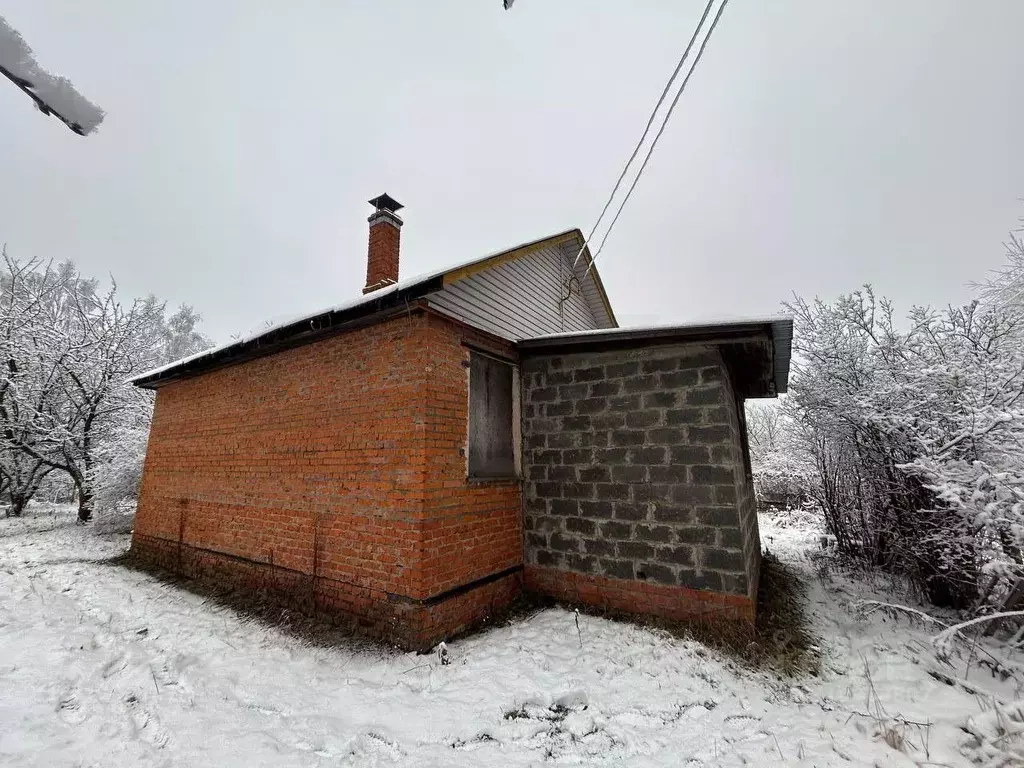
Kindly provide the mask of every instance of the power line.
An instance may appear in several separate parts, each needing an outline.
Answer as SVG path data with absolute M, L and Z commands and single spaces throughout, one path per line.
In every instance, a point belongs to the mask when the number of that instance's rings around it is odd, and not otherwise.
M 674 82 L 685 62 L 713 5 L 715 0 L 708 0 L 706 7 L 684 51 L 650 115 L 643 132 L 621 172 L 615 184 L 611 193 L 593 227 L 580 249 L 573 263 L 574 269 L 608 210 L 626 175 L 648 135 L 659 110 L 662 106 Z
M 621 203 L 608 229 L 605 233 L 597 250 L 593 255 L 589 266 L 584 274 L 584 279 L 589 274 L 597 257 L 601 252 L 624 207 L 635 189 L 671 116 L 699 62 L 710 39 L 729 1 L 723 0 L 714 18 L 707 34 L 701 43 L 693 63 L 668 109 L 660 127 L 649 148 L 646 156 L 638 172 Z

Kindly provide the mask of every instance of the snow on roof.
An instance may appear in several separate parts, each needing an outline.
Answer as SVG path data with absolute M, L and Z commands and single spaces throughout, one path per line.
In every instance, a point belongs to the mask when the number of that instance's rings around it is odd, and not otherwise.
M 456 270 L 466 268 L 504 254 L 561 237 L 576 230 L 567 230 L 538 240 L 530 241 L 477 258 L 452 264 L 411 278 L 403 279 L 391 285 L 354 299 L 309 313 L 289 316 L 279 320 L 269 321 L 239 337 L 189 356 L 152 369 L 131 378 L 127 381 L 134 383 L 167 373 L 172 370 L 208 357 L 212 357 L 233 347 L 240 347 L 287 327 L 312 320 L 323 315 L 351 310 L 369 304 L 396 292 L 409 290 L 436 279 Z
M 128 380 L 133 382 L 152 377 L 203 358 L 210 357 L 229 348 L 242 345 L 256 340 L 288 326 L 313 319 L 321 315 L 355 308 L 368 303 L 405 288 L 410 287 L 431 278 L 427 276 L 400 281 L 390 286 L 375 291 L 362 297 L 328 307 L 317 312 L 285 317 L 277 321 L 269 321 L 262 326 L 228 342 L 208 348 L 194 354 L 152 369 L 133 377 Z
M 0 16 L 0 71 L 29 94 L 43 113 L 52 112 L 74 131 L 83 135 L 94 132 L 104 118 L 104 111 L 80 94 L 67 78 L 51 74 L 36 62 L 31 48 L 18 31 Z
M 592 329 L 583 331 L 561 332 L 541 335 L 521 340 L 527 342 L 546 340 L 571 339 L 577 337 L 600 336 L 622 336 L 665 333 L 676 331 L 692 331 L 733 326 L 741 326 L 792 322 L 792 316 L 779 314 L 767 316 L 729 316 L 701 319 L 685 323 L 674 323 Z

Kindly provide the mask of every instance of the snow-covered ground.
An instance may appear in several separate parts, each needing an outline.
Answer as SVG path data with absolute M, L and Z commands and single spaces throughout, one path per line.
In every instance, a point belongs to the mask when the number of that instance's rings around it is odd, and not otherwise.
M 103 561 L 126 550 L 130 538 L 76 526 L 70 508 L 33 507 L 26 519 L 0 519 L 0 766 L 522 766 L 543 764 L 654 766 L 959 766 L 979 755 L 963 724 L 981 733 L 988 751 L 1022 749 L 1018 740 L 996 738 L 993 699 L 1008 704 L 1023 697 L 1013 676 L 1003 681 L 975 663 L 963 685 L 964 661 L 943 667 L 928 644 L 934 629 L 849 607 L 859 599 L 907 602 L 896 586 L 877 578 L 860 580 L 824 566 L 817 531 L 809 525 L 781 526 L 771 519 L 761 520 L 764 546 L 801 572 L 808 585 L 810 625 L 822 640 L 820 676 L 794 680 L 747 668 L 695 642 L 679 640 L 659 631 L 582 615 L 582 649 L 572 613 L 556 608 L 448 645 L 453 662 L 443 667 L 436 657 L 368 649 L 363 645 L 317 646 L 140 572 Z

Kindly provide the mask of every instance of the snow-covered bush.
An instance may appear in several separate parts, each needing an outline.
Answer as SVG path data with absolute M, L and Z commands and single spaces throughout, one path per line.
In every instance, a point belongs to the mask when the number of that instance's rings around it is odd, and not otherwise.
M 1006 591 L 1010 583 L 1024 575 L 1024 291 L 1008 290 L 1024 284 L 1024 262 L 1017 239 L 1013 239 L 1009 266 L 983 287 L 982 299 L 942 311 L 914 306 L 903 325 L 895 322 L 892 304 L 875 296 L 869 287 L 829 303 L 797 299 L 787 306 L 795 317 L 794 364 L 784 412 L 792 420 L 785 452 L 795 477 L 810 480 L 809 492 L 822 509 L 827 527 L 841 550 L 913 577 L 933 602 L 970 609 Z M 765 483 L 786 468 L 771 457 L 761 470 Z M 809 461 L 814 470 L 808 476 L 798 472 Z
M 137 500 L 145 456 L 152 412 L 152 398 L 148 392 L 128 392 L 136 402 L 122 414 L 120 419 L 110 426 L 96 448 L 92 476 L 95 493 L 95 507 L 100 514 L 113 510 L 123 509 L 122 502 Z
M 136 498 L 125 498 L 109 506 L 98 506 L 94 526 L 97 532 L 108 534 L 124 534 L 131 533 L 133 529 L 137 502 Z
M 814 479 L 814 469 L 796 438 L 795 425 L 784 400 L 751 400 L 746 403 L 746 421 L 754 486 L 759 505 L 783 508 L 802 506 L 810 497 Z

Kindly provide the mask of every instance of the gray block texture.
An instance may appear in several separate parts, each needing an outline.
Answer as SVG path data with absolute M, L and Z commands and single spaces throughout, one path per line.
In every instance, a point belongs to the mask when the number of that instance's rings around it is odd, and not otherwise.
M 727 369 L 717 347 L 689 345 L 528 357 L 522 361 L 522 410 L 525 546 L 527 564 L 623 579 L 632 579 L 753 596 L 756 592 L 760 562 L 760 548 L 741 401 L 735 396 Z

